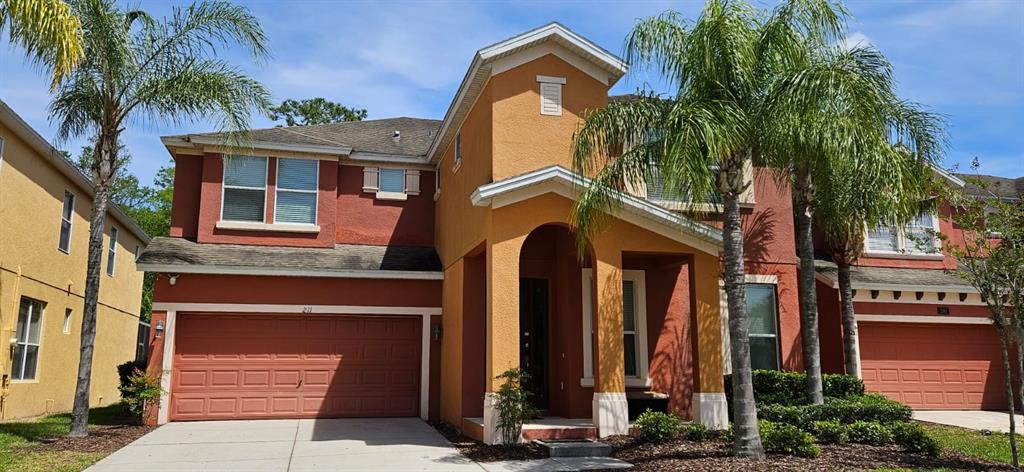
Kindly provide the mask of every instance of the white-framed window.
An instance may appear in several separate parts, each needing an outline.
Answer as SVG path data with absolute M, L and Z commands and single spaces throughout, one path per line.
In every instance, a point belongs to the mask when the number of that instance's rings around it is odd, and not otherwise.
M 274 215 L 274 223 L 280 223 L 316 225 L 317 219 L 318 185 L 319 162 L 315 160 L 277 158 L 276 197 Z
M 70 308 L 66 308 L 65 310 L 63 322 L 63 328 L 62 330 L 63 334 L 70 334 L 71 330 L 71 325 L 73 317 L 73 310 Z
M 43 302 L 22 296 L 20 303 L 12 361 L 12 380 L 36 380 L 41 339 L 41 334 L 43 310 L 44 306 Z
M 539 83 L 540 107 L 540 114 L 545 115 L 562 116 L 562 89 L 566 81 L 564 77 L 556 77 L 544 76 L 538 75 L 537 80 Z
M 224 174 L 221 217 L 222 221 L 251 222 L 263 223 L 265 219 L 266 192 L 268 168 L 268 161 L 267 157 L 245 156 L 225 156 L 224 161 Z
M 452 170 L 453 173 L 457 171 L 461 166 L 463 154 L 462 153 L 462 148 L 461 131 L 456 134 L 454 142 L 454 156 Z
M 0 170 L 2 170 L 4 158 L 4 154 L 3 152 L 4 148 L 4 144 L 5 142 L 3 137 L 0 137 Z
M 937 236 L 939 229 L 939 222 L 937 217 L 934 213 L 926 211 L 920 213 L 917 217 L 902 227 L 886 226 L 879 226 L 875 228 L 868 228 L 865 237 L 865 252 L 869 255 L 939 255 L 939 242 Z
M 624 356 L 623 361 L 627 386 L 640 387 L 649 385 L 648 368 L 646 310 L 646 289 L 645 272 L 641 270 L 622 270 L 623 325 L 622 329 Z M 582 312 L 583 338 L 583 376 L 581 386 L 593 386 L 594 361 L 592 357 L 594 341 L 592 296 L 593 284 L 593 269 L 582 269 L 582 282 L 583 308 Z
M 746 302 L 748 321 L 748 332 L 750 349 L 751 365 L 752 369 L 760 369 L 779 370 L 780 354 L 778 336 L 778 318 L 776 292 L 776 285 L 763 283 L 746 283 Z
M 118 236 L 118 231 L 116 227 L 111 227 L 110 235 L 108 244 L 107 255 L 107 267 L 106 272 L 108 276 L 114 276 L 115 270 L 115 260 Z
M 59 250 L 65 253 L 69 253 L 71 241 L 75 199 L 75 195 L 65 189 L 62 207 L 58 246 Z
M 138 261 L 140 254 L 140 247 L 139 245 L 135 245 L 134 251 L 133 256 L 134 254 L 134 261 Z
M 415 169 L 380 167 L 364 167 L 364 174 L 363 191 L 369 193 L 375 193 L 376 198 L 380 200 L 392 200 L 405 201 L 409 196 L 420 195 L 420 171 Z

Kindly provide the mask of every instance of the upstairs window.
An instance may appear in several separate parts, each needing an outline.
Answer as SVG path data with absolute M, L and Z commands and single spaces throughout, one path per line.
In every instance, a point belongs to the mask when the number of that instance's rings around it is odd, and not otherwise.
M 379 174 L 379 188 L 381 192 L 398 193 L 404 193 L 405 189 L 405 171 L 402 169 L 380 169 Z
M 64 195 L 59 236 L 58 249 L 63 252 L 70 253 L 70 247 L 73 221 L 73 217 L 75 198 L 74 194 L 70 193 L 69 191 L 65 191 Z
M 374 193 L 376 198 L 380 200 L 393 200 L 404 201 L 410 196 L 420 195 L 420 171 L 415 169 L 393 168 L 364 167 L 363 192 Z
M 938 231 L 938 219 L 932 212 L 923 212 L 903 227 L 885 226 L 879 226 L 873 229 L 869 229 L 866 235 L 866 252 L 880 254 L 899 254 L 926 255 L 938 253 L 938 241 L 936 235 Z
M 461 131 L 455 136 L 454 149 L 453 172 L 457 171 L 461 165 L 462 159 L 462 148 Z
M 13 349 L 12 366 L 12 380 L 34 380 L 36 376 L 40 345 L 41 317 L 43 313 L 43 303 L 26 297 L 22 297 L 20 303 Z
M 317 203 L 318 173 L 319 162 L 314 160 L 294 159 L 287 159 L 279 158 L 277 162 L 277 178 L 276 201 L 274 215 L 275 223 L 304 224 L 312 225 L 316 223 Z
M 540 114 L 558 116 L 562 115 L 562 89 L 566 81 L 564 77 L 553 77 L 538 75 L 537 80 L 539 83 L 540 107 Z
M 645 180 L 646 192 L 646 196 L 648 200 L 655 202 L 688 203 L 693 202 L 692 193 L 687 189 L 680 189 L 674 190 L 666 188 L 665 180 L 657 165 L 652 165 L 650 174 Z M 698 203 L 712 203 L 717 204 L 721 203 L 721 199 L 717 192 L 717 189 L 713 189 L 713 193 L 704 197 L 704 201 Z M 718 166 L 711 166 L 712 175 L 717 174 L 718 170 Z
M 221 219 L 225 221 L 254 222 L 264 223 L 267 177 L 267 157 L 239 156 L 227 156 L 224 160 L 224 177 L 222 210 Z
M 106 272 L 108 276 L 113 276 L 115 271 L 115 258 L 117 246 L 118 234 L 117 228 L 113 227 L 111 229 L 107 253 L 107 268 Z

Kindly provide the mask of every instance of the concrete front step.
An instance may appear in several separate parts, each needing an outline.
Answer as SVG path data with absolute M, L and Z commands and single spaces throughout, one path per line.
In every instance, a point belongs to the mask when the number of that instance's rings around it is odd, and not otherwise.
M 612 453 L 612 448 L 610 445 L 589 439 L 575 439 L 571 440 L 537 440 L 536 442 L 546 449 L 549 457 L 609 457 Z

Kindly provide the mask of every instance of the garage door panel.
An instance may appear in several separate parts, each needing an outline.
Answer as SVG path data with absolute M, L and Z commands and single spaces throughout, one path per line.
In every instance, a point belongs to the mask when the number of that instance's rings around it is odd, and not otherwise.
M 375 416 L 415 416 L 419 414 L 420 319 L 408 317 L 189 314 L 179 314 L 175 351 L 170 415 L 172 420 L 235 418 Z M 281 336 L 285 332 L 298 334 L 286 339 Z M 195 333 L 188 339 L 184 333 Z
M 865 384 L 869 390 L 878 392 L 916 408 L 954 409 L 1005 408 L 1002 380 L 998 366 L 1001 359 L 995 334 L 990 326 L 964 326 L 865 322 L 860 324 L 860 339 L 862 350 L 862 371 Z

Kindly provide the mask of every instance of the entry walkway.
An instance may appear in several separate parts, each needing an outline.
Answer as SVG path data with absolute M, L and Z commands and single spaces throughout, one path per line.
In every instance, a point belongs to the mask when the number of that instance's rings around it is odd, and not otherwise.
M 992 411 L 966 411 L 914 410 L 913 415 L 914 419 L 927 422 L 979 430 L 984 430 L 1008 432 L 1009 426 L 1008 414 L 1004 412 Z M 1015 414 L 1017 434 L 1024 434 L 1024 416 Z

